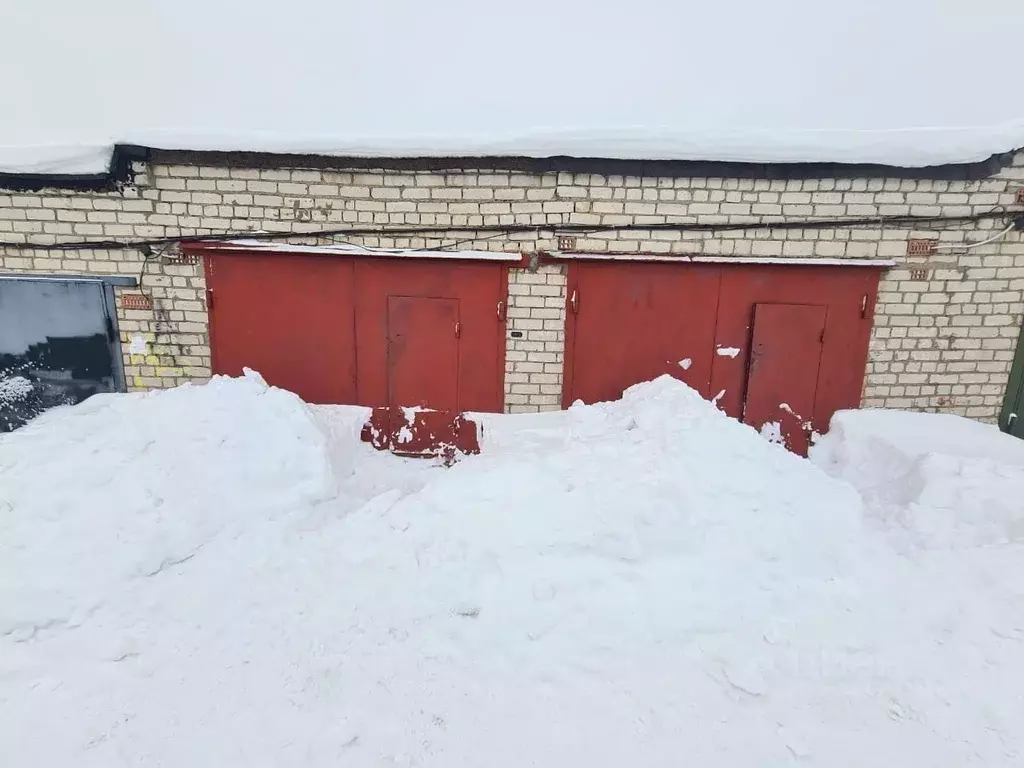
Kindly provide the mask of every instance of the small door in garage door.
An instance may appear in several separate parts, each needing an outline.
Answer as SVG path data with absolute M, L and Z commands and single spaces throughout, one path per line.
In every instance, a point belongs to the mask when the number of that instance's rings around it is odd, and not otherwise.
M 367 259 L 355 264 L 355 319 L 358 403 L 375 407 L 383 405 L 413 406 L 422 404 L 442 411 L 502 411 L 504 361 L 504 316 L 501 310 L 506 297 L 507 269 L 489 263 Z
M 826 307 L 818 305 L 784 304 L 756 304 L 754 311 L 754 321 L 743 414 L 743 422 L 761 430 L 765 424 L 783 440 L 788 449 L 806 456 L 815 402 L 824 337 Z
M 124 387 L 112 292 L 111 288 L 98 280 L 0 279 L 0 432 L 14 430 L 49 407 L 78 403 L 96 393 L 122 391 Z
M 667 374 L 681 379 L 707 397 L 710 377 L 718 295 L 719 270 L 713 267 L 656 263 L 590 263 L 573 264 L 570 268 L 565 387 L 562 401 L 566 407 L 578 399 L 588 403 L 618 399 L 629 386 Z
M 270 384 L 294 391 L 309 403 L 354 404 L 372 407 L 424 405 L 443 410 L 502 411 L 506 305 L 508 268 L 502 263 L 438 258 L 380 258 L 285 252 L 262 253 L 234 250 L 219 252 L 216 245 L 203 246 L 209 305 L 213 372 L 239 375 L 244 366 L 258 370 Z
M 436 410 L 459 411 L 458 384 L 459 354 L 458 338 L 459 330 L 458 299 L 388 296 L 388 385 L 390 406 L 421 406 Z

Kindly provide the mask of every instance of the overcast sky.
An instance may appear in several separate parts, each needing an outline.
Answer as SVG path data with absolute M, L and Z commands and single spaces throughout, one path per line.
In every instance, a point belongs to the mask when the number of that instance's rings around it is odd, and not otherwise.
M 621 133 L 621 144 L 645 140 L 635 127 L 705 139 L 710 135 L 776 133 L 807 129 L 877 129 L 995 125 L 1024 117 L 1024 109 L 1015 87 L 1024 36 L 1024 3 L 1019 0 L 748 0 L 725 2 L 674 0 L 430 0 L 156 1 L 135 0 L 0 0 L 6 66 L 0 70 L 0 145 L 97 144 L 119 141 L 174 145 L 198 141 L 240 149 L 238 136 L 300 139 L 312 149 L 328 148 L 341 137 L 372 152 L 383 139 L 428 149 L 474 137 L 478 144 L 536 133 L 590 135 Z

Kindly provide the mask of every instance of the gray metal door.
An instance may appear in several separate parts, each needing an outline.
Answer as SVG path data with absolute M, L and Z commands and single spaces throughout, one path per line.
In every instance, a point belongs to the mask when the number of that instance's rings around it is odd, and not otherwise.
M 0 432 L 14 430 L 49 407 L 78 403 L 96 393 L 124 391 L 112 289 L 99 280 L 3 278 L 0 282 Z

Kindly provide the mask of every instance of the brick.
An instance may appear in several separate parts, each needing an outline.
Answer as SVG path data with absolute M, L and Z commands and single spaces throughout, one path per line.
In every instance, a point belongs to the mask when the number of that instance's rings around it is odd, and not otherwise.
M 299 169 L 254 169 L 157 165 L 151 167 L 138 163 L 136 185 L 117 192 L 88 193 L 48 190 L 37 193 L 0 193 L 0 235 L 7 240 L 74 238 L 83 236 L 140 237 L 214 230 L 317 228 L 327 222 L 478 226 L 484 223 L 557 225 L 569 221 L 596 226 L 660 223 L 672 219 L 728 222 L 728 217 L 838 215 L 870 216 L 903 213 L 962 215 L 1000 203 L 1012 205 L 1015 187 L 1024 185 L 1024 172 L 978 181 L 875 179 L 723 179 L 475 172 L 425 173 Z M 865 381 L 865 404 L 965 412 L 972 407 L 990 421 L 998 412 L 1024 308 L 1024 242 L 1012 237 L 974 251 L 937 253 L 924 280 L 911 280 L 908 268 L 894 269 L 882 279 Z M 997 222 L 916 233 L 893 227 L 833 231 L 803 230 L 702 233 L 609 231 L 578 238 L 585 249 L 804 257 L 905 259 L 907 238 L 935 238 L 953 244 L 980 240 L 996 232 Z M 536 273 L 513 269 L 509 283 L 509 328 L 524 335 L 507 341 L 506 408 L 538 411 L 560 406 L 566 272 L 562 266 L 546 266 Z M 210 375 L 201 271 L 191 267 L 152 265 L 146 283 L 168 311 L 172 343 L 162 347 L 154 364 L 131 366 L 132 388 L 167 385 Z M 63 254 L 34 253 L 26 256 L 6 248 L 0 262 L 6 270 L 138 274 L 138 254 L 98 250 Z M 555 248 L 551 232 L 535 237 L 522 233 L 480 245 L 492 250 Z M 364 238 L 366 245 L 437 246 L 439 238 Z M 119 313 L 123 331 L 151 330 L 153 314 L 132 317 Z M 531 365 L 531 373 L 517 373 L 515 364 Z

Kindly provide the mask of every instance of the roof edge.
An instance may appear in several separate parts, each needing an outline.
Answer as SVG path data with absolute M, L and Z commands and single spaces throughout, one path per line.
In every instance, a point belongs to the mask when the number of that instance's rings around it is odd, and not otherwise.
M 271 169 L 282 168 L 301 168 L 335 170 L 457 171 L 476 170 L 539 173 L 563 172 L 611 175 L 660 177 L 745 178 L 776 180 L 829 178 L 887 178 L 929 180 L 974 181 L 988 178 L 1011 165 L 1017 150 L 995 154 L 981 161 L 916 167 L 891 166 L 882 164 L 826 162 L 769 163 L 719 161 L 653 160 L 628 160 L 560 155 L 540 158 L 521 156 L 403 157 L 369 157 L 239 151 L 172 150 L 121 144 L 115 147 L 109 168 L 105 173 L 84 175 L 0 173 L 0 188 L 26 191 L 50 188 L 90 191 L 110 191 L 131 183 L 134 177 L 132 162 L 143 161 L 159 163 Z
M 134 179 L 133 162 L 149 160 L 150 149 L 135 145 L 122 144 L 115 146 L 108 169 L 105 173 L 89 174 L 24 174 L 0 173 L 0 189 L 23 191 L 37 191 L 45 189 L 53 189 L 100 192 L 105 191 L 113 191 L 123 186 L 131 184 Z

